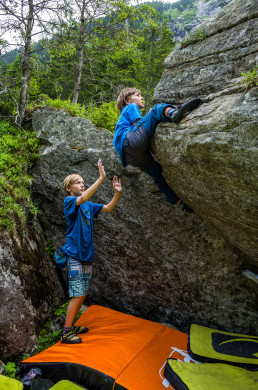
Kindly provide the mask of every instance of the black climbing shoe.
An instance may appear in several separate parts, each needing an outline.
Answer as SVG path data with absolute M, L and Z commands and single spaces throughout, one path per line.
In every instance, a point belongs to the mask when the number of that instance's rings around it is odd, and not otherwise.
M 180 200 L 178 203 L 181 205 L 182 211 L 186 211 L 188 213 L 193 213 L 193 211 L 190 206 L 186 205 L 185 203 Z
M 186 113 L 198 107 L 202 102 L 202 100 L 198 98 L 194 98 L 178 106 L 177 106 L 176 110 L 172 112 L 169 114 L 169 118 L 171 122 L 176 123 L 180 122 L 183 117 L 184 117 Z
M 74 326 L 73 325 L 72 330 L 76 335 L 81 334 L 87 333 L 90 330 L 86 327 L 80 326 Z
M 72 330 L 73 331 L 64 332 L 62 333 L 61 338 L 61 343 L 68 344 L 77 344 L 82 343 L 82 342 L 81 338 L 77 336 L 75 332 Z

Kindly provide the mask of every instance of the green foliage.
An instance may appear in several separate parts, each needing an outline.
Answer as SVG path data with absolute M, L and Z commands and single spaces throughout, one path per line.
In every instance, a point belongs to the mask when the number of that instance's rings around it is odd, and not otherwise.
M 47 238 L 46 243 L 45 251 L 52 257 L 54 256 L 55 249 L 54 248 L 52 242 L 50 238 Z
M 7 362 L 5 365 L 5 373 L 4 375 L 14 379 L 16 378 L 15 376 L 17 369 L 18 364 L 14 362 Z M 24 354 L 23 358 L 21 359 L 24 360 L 31 356 L 28 354 Z
M 63 109 L 67 110 L 72 116 L 75 116 L 82 117 L 86 118 L 86 108 L 81 105 L 82 104 L 73 103 L 69 100 L 71 99 L 66 100 L 56 99 L 52 99 L 48 97 L 44 97 L 40 105 L 31 105 L 26 108 L 29 110 L 33 110 L 38 107 L 45 106 L 50 106 L 54 108 Z
M 182 42 L 180 48 L 181 49 L 182 49 L 194 43 L 199 42 L 207 38 L 207 35 L 204 29 L 200 28 L 198 28 L 194 30 L 196 31 L 190 32 L 190 33 Z
M 52 320 L 50 319 L 46 322 L 43 328 L 40 333 L 38 340 L 38 346 L 37 351 L 38 353 L 50 347 L 58 341 L 59 341 L 61 335 L 62 329 L 59 329 L 53 332 L 51 332 L 51 324 L 54 318 L 65 316 L 69 302 L 70 301 L 68 301 L 59 308 L 55 310 L 54 311 L 54 316 Z
M 170 21 L 170 22 L 174 22 L 178 17 L 180 15 L 180 11 L 176 8 L 172 8 L 164 12 L 164 17 Z
M 115 113 L 112 105 L 107 107 L 104 103 L 114 102 L 123 87 L 134 86 L 141 90 L 146 99 L 146 107 L 150 107 L 154 89 L 161 77 L 164 67 L 164 59 L 176 45 L 169 27 L 179 16 L 185 23 L 189 22 L 196 12 L 196 0 L 181 0 L 172 4 L 164 3 L 160 1 L 149 2 L 131 7 L 125 2 L 118 1 L 115 5 L 113 0 L 104 4 L 109 8 L 105 17 L 89 21 L 87 17 L 84 21 L 83 58 L 82 74 L 78 101 L 81 105 L 76 105 L 71 102 L 75 87 L 75 82 L 78 69 L 78 63 L 80 24 L 78 17 L 67 9 L 67 13 L 52 38 L 42 40 L 32 45 L 29 69 L 29 83 L 27 97 L 28 104 L 33 107 L 43 93 L 49 97 L 44 103 L 53 107 L 67 109 L 73 116 L 88 117 L 97 127 L 104 127 L 113 131 L 117 116 L 117 111 L 113 118 L 108 113 Z M 4 62 L 0 63 L 0 84 L 11 88 L 0 102 L 0 114 L 11 116 L 16 115 L 20 95 L 22 54 L 19 54 L 12 63 Z M 112 12 L 115 6 L 116 12 Z
M 180 17 L 180 26 L 182 27 L 183 23 L 190 23 L 193 18 L 197 15 L 197 7 L 196 0 L 180 0 L 172 4 L 170 4 L 170 6 L 167 10 L 163 12 L 163 16 L 168 20 L 170 24 L 175 23 L 178 17 Z
M 0 122 L 0 229 L 7 229 L 13 232 L 15 223 L 19 222 L 24 230 L 25 228 L 28 212 L 35 214 L 37 210 L 32 201 L 30 195 L 30 187 L 32 179 L 29 174 L 29 170 L 34 162 L 37 158 L 38 154 L 39 141 L 35 138 L 35 133 L 31 132 L 27 132 L 17 127 L 11 126 L 6 122 Z
M 186 10 L 182 12 L 181 17 L 184 18 L 184 19 L 186 23 L 190 23 L 192 20 L 196 15 L 196 10 L 192 9 L 186 9 Z
M 87 117 L 92 123 L 98 127 L 107 129 L 112 132 L 114 132 L 116 124 L 119 118 L 120 114 L 115 101 L 113 101 L 109 103 L 103 103 L 100 107 L 96 107 L 92 105 L 89 106 L 87 113 Z
M 14 117 L 17 115 L 17 111 L 19 103 L 19 99 L 21 87 L 21 72 L 22 56 L 20 53 L 11 64 L 3 63 L 2 65 L 0 62 L 0 88 L 6 89 L 6 92 L 0 100 L 0 113 L 2 117 Z M 30 76 L 28 84 L 27 96 L 28 102 L 36 99 L 40 94 L 40 77 L 42 70 L 39 62 L 37 56 L 36 56 L 30 60 Z
M 69 301 L 67 302 L 60 307 L 62 308 L 59 308 L 55 309 L 54 314 L 56 316 L 61 316 L 66 314 L 67 309 L 69 302 Z
M 69 100 L 53 99 L 46 97 L 41 101 L 41 104 L 28 106 L 27 109 L 31 111 L 38 107 L 46 106 L 50 106 L 54 108 L 63 109 L 67 110 L 72 116 L 82 117 L 91 121 L 94 125 L 98 127 L 107 129 L 112 132 L 113 132 L 120 115 L 116 105 L 116 102 L 114 101 L 108 103 L 104 103 L 98 107 L 90 103 L 87 109 L 82 105 L 78 103 L 73 103 Z
M 59 317 L 65 317 L 66 314 L 69 301 L 63 305 L 59 308 L 54 311 L 54 315 L 52 319 L 48 320 L 45 324 L 39 335 L 37 353 L 38 353 L 50 347 L 60 340 L 62 329 L 59 329 L 53 332 L 51 330 L 51 325 L 54 319 L 58 318 Z M 82 312 L 80 310 L 76 317 L 75 321 L 81 316 Z
M 241 83 L 243 85 L 247 88 L 245 89 L 250 89 L 258 86 L 258 67 L 255 67 L 253 71 L 245 73 L 241 73 L 242 78 Z
M 44 327 L 41 331 L 39 336 L 38 343 L 37 353 L 38 353 L 50 347 L 56 343 L 58 341 L 59 341 L 62 330 L 63 329 L 59 329 L 53 332 L 50 331 L 51 322 L 50 320 L 45 323 Z
M 17 367 L 16 363 L 12 362 L 7 362 L 7 364 L 5 364 L 5 369 L 6 373 L 5 375 L 7 376 L 15 379 L 15 375 L 17 368 Z

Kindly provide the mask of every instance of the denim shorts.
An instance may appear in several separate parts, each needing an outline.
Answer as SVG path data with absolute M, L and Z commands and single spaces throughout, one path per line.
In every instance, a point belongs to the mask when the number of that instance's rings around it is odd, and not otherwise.
M 68 264 L 67 262 L 68 269 L 69 291 L 69 297 L 80 297 L 85 295 L 88 293 L 92 276 L 92 271 L 93 265 L 85 263 L 86 262 L 81 262 L 70 257 L 68 257 Z

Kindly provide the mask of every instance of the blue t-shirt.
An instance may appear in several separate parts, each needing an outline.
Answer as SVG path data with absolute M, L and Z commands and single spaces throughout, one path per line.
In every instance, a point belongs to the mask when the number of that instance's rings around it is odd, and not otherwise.
M 66 234 L 66 242 L 62 249 L 69 256 L 77 260 L 88 262 L 92 261 L 94 258 L 93 225 L 93 218 L 98 216 L 99 212 L 102 210 L 103 206 L 102 204 L 96 204 L 88 201 L 78 206 L 76 206 L 77 197 L 73 196 L 67 196 L 64 201 L 64 211 L 68 226 Z
M 141 119 L 142 117 L 140 110 L 136 103 L 133 103 L 126 105 L 121 112 L 121 114 L 116 126 L 113 141 L 113 145 L 119 156 L 122 164 L 124 166 L 128 165 L 123 159 L 122 153 L 124 140 L 127 136 L 127 133 L 134 130 L 134 128 L 133 124 L 137 119 Z

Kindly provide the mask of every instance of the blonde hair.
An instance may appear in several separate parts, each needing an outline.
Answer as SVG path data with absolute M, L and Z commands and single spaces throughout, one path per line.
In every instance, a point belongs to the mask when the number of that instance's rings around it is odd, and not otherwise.
M 131 95 L 137 93 L 141 94 L 141 91 L 133 87 L 129 88 L 126 88 L 121 91 L 117 99 L 117 106 L 120 112 L 121 112 L 124 107 L 126 106 L 127 102 Z
M 69 195 L 70 194 L 67 190 L 67 188 L 71 187 L 72 183 L 73 185 L 77 180 L 81 178 L 82 177 L 78 174 L 71 174 L 67 176 L 63 181 L 63 188 L 65 192 L 65 193 Z

